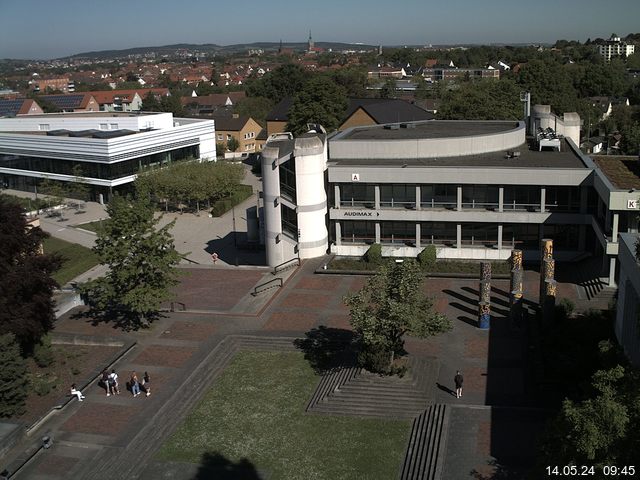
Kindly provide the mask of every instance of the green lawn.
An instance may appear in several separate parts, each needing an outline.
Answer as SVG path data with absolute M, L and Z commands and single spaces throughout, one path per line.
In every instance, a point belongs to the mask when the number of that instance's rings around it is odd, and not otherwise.
M 79 228 L 97 233 L 101 227 L 102 223 L 101 221 L 92 221 L 94 222 L 90 222 L 82 224 L 76 225 L 73 227 L 78 228 Z
M 304 409 L 319 379 L 300 352 L 244 352 L 239 353 L 222 375 L 159 452 L 159 460 L 186 462 L 200 464 L 202 459 L 214 453 L 235 464 L 245 457 L 257 470 L 271 472 L 270 479 L 388 479 L 397 477 L 410 431 L 410 421 L 399 421 L 305 414 Z
M 45 253 L 59 253 L 65 260 L 60 270 L 52 276 L 61 286 L 99 263 L 97 255 L 89 249 L 80 245 L 64 241 L 53 237 L 50 237 L 44 240 L 43 245 Z

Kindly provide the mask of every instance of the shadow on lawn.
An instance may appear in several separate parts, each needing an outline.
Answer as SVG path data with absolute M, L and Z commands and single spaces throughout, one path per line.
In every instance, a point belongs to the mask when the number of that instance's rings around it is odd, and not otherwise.
M 314 328 L 305 333 L 306 338 L 302 339 L 298 339 L 294 341 L 295 346 L 305 353 L 305 358 L 313 368 L 316 373 L 322 374 L 336 367 L 345 367 L 355 366 L 356 362 L 358 345 L 357 338 L 354 332 L 349 330 L 321 326 Z
M 261 476 L 251 462 L 245 458 L 240 459 L 236 464 L 217 452 L 205 452 L 202 456 L 201 462 L 197 474 L 190 480 L 208 480 L 212 479 L 221 480 L 260 480 L 266 477 Z

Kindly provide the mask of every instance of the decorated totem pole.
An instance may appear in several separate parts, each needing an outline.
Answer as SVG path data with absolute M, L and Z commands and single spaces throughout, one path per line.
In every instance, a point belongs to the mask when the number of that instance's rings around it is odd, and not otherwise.
M 481 262 L 480 267 L 479 299 L 478 327 L 482 329 L 487 329 L 490 327 L 491 307 L 490 303 L 491 295 L 491 262 Z
M 540 279 L 539 303 L 543 321 L 546 323 L 553 321 L 556 299 L 557 283 L 555 279 L 555 261 L 553 258 L 553 239 L 541 239 L 541 256 Z
M 510 295 L 510 317 L 511 321 L 517 324 L 520 324 L 523 314 L 523 279 L 524 275 L 522 266 L 523 254 L 522 250 L 513 250 L 511 256 L 511 272 Z

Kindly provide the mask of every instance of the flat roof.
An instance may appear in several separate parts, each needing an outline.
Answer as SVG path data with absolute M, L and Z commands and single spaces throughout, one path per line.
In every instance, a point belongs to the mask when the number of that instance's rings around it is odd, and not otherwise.
M 513 168 L 566 168 L 577 169 L 588 168 L 577 154 L 571 148 L 566 139 L 561 139 L 561 151 L 538 151 L 533 144 L 524 143 L 518 148 L 513 150 L 521 154 L 507 159 L 507 151 L 500 151 L 480 154 L 438 158 L 371 159 L 365 158 L 355 159 L 345 159 L 333 158 L 330 153 L 329 163 L 338 166 L 363 166 L 400 168 L 405 166 L 418 167 L 486 167 Z
M 332 141 L 351 140 L 375 140 L 452 138 L 496 134 L 502 133 L 516 129 L 520 123 L 516 121 L 453 121 L 427 120 L 429 121 L 371 126 L 354 128 L 334 137 Z
M 595 156 L 591 155 L 592 159 L 613 185 L 616 189 L 640 189 L 640 160 L 635 156 Z
M 11 119 L 24 119 L 26 120 L 36 118 L 44 118 L 61 117 L 65 118 L 70 117 L 128 117 L 147 116 L 163 114 L 165 112 L 141 112 L 137 113 L 127 112 L 86 111 L 84 112 L 62 112 L 41 114 L 18 116 Z

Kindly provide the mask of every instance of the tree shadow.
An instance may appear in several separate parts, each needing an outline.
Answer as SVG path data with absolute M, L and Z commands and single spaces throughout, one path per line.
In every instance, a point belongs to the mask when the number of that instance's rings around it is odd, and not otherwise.
M 191 480 L 209 480 L 213 479 L 220 480 L 261 480 L 267 477 L 260 475 L 253 464 L 249 460 L 245 458 L 240 459 L 236 464 L 217 452 L 205 452 L 202 456 L 199 468 L 195 476 Z
M 357 362 L 358 340 L 356 334 L 350 330 L 328 327 L 322 325 L 312 329 L 305 333 L 306 338 L 302 339 L 297 339 L 293 342 L 296 347 L 304 352 L 305 358 L 310 364 L 316 373 L 323 374 L 337 367 L 348 367 L 355 366 Z
M 167 317 L 160 312 L 155 312 L 143 319 L 138 315 L 133 314 L 129 312 L 119 311 L 103 311 L 89 305 L 88 309 L 79 311 L 72 314 L 70 318 L 76 320 L 85 320 L 93 326 L 97 326 L 101 324 L 111 324 L 114 329 L 118 329 L 124 332 L 129 332 L 147 329 L 154 322 L 161 318 Z

